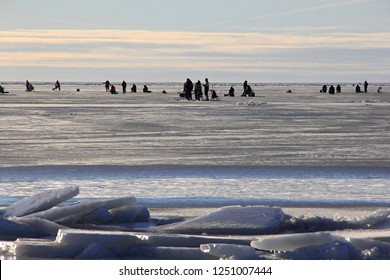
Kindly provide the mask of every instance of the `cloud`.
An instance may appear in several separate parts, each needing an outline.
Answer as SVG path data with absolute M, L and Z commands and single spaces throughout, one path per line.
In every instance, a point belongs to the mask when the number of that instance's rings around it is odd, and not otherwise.
M 379 58 L 388 57 L 390 52 L 390 33 L 370 33 L 366 34 L 352 33 L 327 33 L 320 36 L 252 33 L 171 32 L 139 30 L 19 30 L 17 31 L 0 31 L 0 66 L 5 67 L 24 67 L 84 69 L 142 69 L 146 71 L 154 71 L 164 69 L 174 70 L 179 68 L 181 72 L 191 71 L 195 69 L 206 69 L 212 71 L 226 72 L 257 73 L 273 72 L 300 71 L 305 72 L 327 70 L 331 71 L 332 66 L 342 71 L 350 71 L 351 67 L 379 71 L 389 74 L 388 64 L 378 64 Z M 359 56 L 352 50 L 361 50 Z

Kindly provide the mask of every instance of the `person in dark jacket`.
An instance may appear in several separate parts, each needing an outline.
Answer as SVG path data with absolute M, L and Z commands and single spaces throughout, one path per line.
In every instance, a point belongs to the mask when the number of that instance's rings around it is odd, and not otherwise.
M 105 88 L 106 92 L 109 92 L 110 90 L 110 85 L 111 85 L 108 79 L 104 84 L 105 84 Z
M 192 100 L 192 96 L 193 84 L 192 82 L 188 77 L 186 81 L 184 84 L 184 89 L 183 87 L 185 95 L 185 96 L 187 100 Z
M 207 77 L 205 80 L 205 83 L 203 84 L 205 97 L 206 97 L 206 101 L 209 101 L 209 95 L 208 97 L 209 87 L 209 82 Z
M 202 92 L 202 85 L 200 81 L 199 82 L 199 79 L 195 85 L 195 99 L 198 101 L 200 101 L 202 97 L 203 93 Z
M 335 94 L 335 89 L 333 85 L 331 85 L 329 89 L 329 94 Z
M 123 79 L 122 85 L 122 89 L 123 93 L 126 93 L 127 84 Z

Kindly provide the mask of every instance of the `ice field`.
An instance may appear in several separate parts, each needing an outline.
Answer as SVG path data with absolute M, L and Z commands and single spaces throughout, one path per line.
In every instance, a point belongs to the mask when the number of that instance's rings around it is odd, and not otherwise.
M 242 84 L 214 84 L 221 101 L 176 101 L 182 84 L 147 84 L 153 93 L 130 93 L 114 95 L 105 92 L 103 83 L 63 83 L 61 92 L 51 90 L 51 83 L 34 83 L 35 92 L 27 93 L 21 83 L 1 83 L 11 93 L 0 96 L 0 117 L 2 132 L 0 143 L 0 189 L 2 253 L 3 258 L 30 259 L 174 259 L 178 258 L 197 259 L 390 259 L 389 187 L 390 179 L 389 149 L 390 137 L 390 85 L 369 85 L 369 93 L 355 93 L 351 83 L 342 84 L 343 93 L 334 95 L 318 93 L 323 84 L 252 84 L 256 97 L 240 97 Z M 224 97 L 231 85 L 236 89 L 236 97 Z M 382 94 L 375 91 L 381 86 Z

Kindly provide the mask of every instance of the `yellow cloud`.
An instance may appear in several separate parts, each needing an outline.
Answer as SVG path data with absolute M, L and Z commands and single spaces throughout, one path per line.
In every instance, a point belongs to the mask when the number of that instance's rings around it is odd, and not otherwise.
M 257 59 L 260 55 L 264 56 L 278 50 L 335 48 L 335 49 L 369 49 L 390 48 L 390 33 L 356 34 L 332 34 L 317 36 L 297 36 L 277 34 L 251 33 L 218 33 L 196 32 L 175 32 L 136 30 L 19 30 L 15 31 L 0 31 L 0 65 L 19 67 L 26 66 L 83 68 L 104 67 L 115 67 L 126 68 L 130 67 L 147 68 L 180 68 L 193 67 L 213 69 L 225 69 L 236 68 L 247 70 L 268 67 L 286 67 L 286 63 L 278 61 L 277 56 L 271 61 L 262 61 L 260 67 Z M 303 64 L 294 61 L 294 67 L 304 68 Z

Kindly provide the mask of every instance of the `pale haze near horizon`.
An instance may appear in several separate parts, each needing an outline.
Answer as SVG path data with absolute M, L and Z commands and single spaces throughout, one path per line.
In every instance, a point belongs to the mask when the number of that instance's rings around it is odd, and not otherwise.
M 258 82 L 361 82 L 365 80 L 372 82 L 389 82 L 390 72 L 390 0 L 300 0 L 296 1 L 278 0 L 273 1 L 253 0 L 207 1 L 169 0 L 165 1 L 83 0 L 53 1 L 33 0 L 1 0 L 2 14 L 0 21 L 0 82 L 26 80 L 49 81 L 59 79 L 63 81 L 101 81 L 107 79 L 114 80 L 170 82 L 183 81 L 187 77 L 202 79 L 207 76 L 212 81 L 241 81 L 245 79 Z

